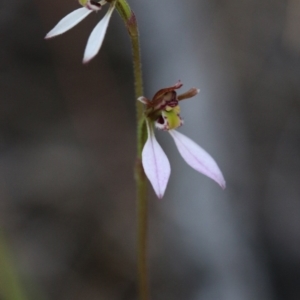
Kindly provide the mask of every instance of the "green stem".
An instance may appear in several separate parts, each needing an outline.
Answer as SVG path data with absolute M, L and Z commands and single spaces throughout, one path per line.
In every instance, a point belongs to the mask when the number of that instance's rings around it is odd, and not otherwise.
M 0 298 L 4 300 L 26 300 L 26 297 L 23 291 L 22 286 L 17 274 L 17 271 L 15 270 L 13 260 L 10 254 L 8 247 L 7 248 L 6 243 L 3 232 L 0 227 Z
M 147 134 L 144 116 L 144 109 L 143 104 L 136 100 L 138 97 L 143 96 L 143 85 L 139 36 L 137 22 L 134 14 L 125 0 L 118 0 L 116 4 L 116 8 L 124 21 L 128 30 L 131 41 L 132 48 L 133 66 L 135 86 L 136 109 L 137 113 L 137 158 L 135 172 L 135 176 L 137 191 L 137 222 L 138 230 L 137 228 L 138 264 L 138 273 L 139 295 L 139 300 L 149 300 L 147 262 L 147 219 L 148 215 L 147 206 L 147 179 L 144 172 L 141 158 L 142 150 L 146 140 Z

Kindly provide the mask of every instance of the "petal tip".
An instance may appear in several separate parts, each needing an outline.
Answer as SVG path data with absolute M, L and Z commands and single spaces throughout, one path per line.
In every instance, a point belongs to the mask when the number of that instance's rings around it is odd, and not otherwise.
M 158 199 L 162 199 L 164 195 L 165 194 L 156 194 L 158 198 Z
M 154 183 L 149 180 L 151 183 L 153 187 L 155 193 L 158 199 L 162 199 L 164 196 L 166 188 L 166 186 L 162 188 L 159 189 L 152 184 Z
M 44 38 L 45 39 L 50 39 L 56 36 L 58 34 L 53 33 L 52 29 L 51 31 L 48 32 Z
M 83 64 L 86 64 L 90 62 L 98 53 L 100 49 L 98 51 L 93 53 L 94 54 L 86 53 L 84 54 L 83 61 L 82 59 Z M 86 50 L 85 52 L 87 52 Z
M 141 96 L 137 98 L 137 100 L 144 104 L 148 104 L 149 102 L 149 101 L 146 97 L 142 96 Z
M 175 85 L 174 86 L 175 89 L 178 89 L 182 87 L 183 85 L 180 79 L 179 79 Z
M 82 62 L 85 66 L 86 65 L 90 62 L 92 58 L 83 58 Z
M 82 63 L 86 65 L 87 64 L 93 59 L 95 58 L 97 53 L 94 55 L 84 55 L 82 62 Z
M 222 180 L 219 182 L 218 183 L 222 189 L 223 190 L 227 189 L 226 188 L 226 183 L 223 177 Z
M 214 181 L 220 186 L 222 190 L 225 190 L 226 186 L 226 182 L 220 170 L 217 165 L 217 171 L 216 169 L 213 175 L 213 173 L 211 174 L 205 174 L 205 173 L 200 171 L 200 173 L 202 173 L 210 178 Z
M 215 181 L 222 189 L 223 190 L 227 189 L 226 188 L 226 182 L 221 171 L 217 165 L 217 169 L 214 176 L 207 176 L 209 177 Z

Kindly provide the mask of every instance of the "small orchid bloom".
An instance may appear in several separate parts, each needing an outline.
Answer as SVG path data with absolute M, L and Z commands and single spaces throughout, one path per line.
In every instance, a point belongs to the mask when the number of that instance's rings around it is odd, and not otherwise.
M 72 12 L 66 16 L 47 34 L 45 38 L 48 39 L 54 37 L 63 33 L 74 27 L 76 25 L 89 15 L 92 11 L 98 11 L 108 2 L 105 0 L 98 1 L 90 0 L 79 0 L 79 2 L 83 7 L 76 10 Z M 83 63 L 89 62 L 99 51 L 102 45 L 106 32 L 112 13 L 115 7 L 115 1 L 112 1 L 108 10 L 104 17 L 101 20 L 95 27 L 91 33 L 88 40 L 85 50 L 83 59 Z
M 175 143 L 179 152 L 188 165 L 189 165 L 197 171 L 207 176 L 216 182 L 224 189 L 226 185 L 222 173 L 213 158 L 202 148 L 189 138 L 175 130 L 183 124 L 183 120 L 180 115 L 179 101 L 190 98 L 198 94 L 200 90 L 193 87 L 185 93 L 177 96 L 176 90 L 183 86 L 179 80 L 174 86 L 162 89 L 155 94 L 152 101 L 143 96 L 137 99 L 145 104 L 146 109 L 145 112 L 148 137 L 142 152 L 142 162 L 145 173 L 151 183 L 156 194 L 159 199 L 163 197 L 171 171 L 169 162 L 166 155 L 156 140 L 153 130 L 153 123 L 157 129 L 169 132 Z

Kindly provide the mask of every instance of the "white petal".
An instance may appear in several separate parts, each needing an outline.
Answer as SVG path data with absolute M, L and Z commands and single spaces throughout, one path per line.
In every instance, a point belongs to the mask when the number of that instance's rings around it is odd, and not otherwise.
M 51 38 L 58 35 L 63 33 L 74 27 L 76 25 L 92 12 L 92 10 L 90 10 L 84 7 L 82 7 L 72 12 L 63 18 L 45 37 L 46 39 Z
M 150 130 L 148 125 L 148 138 L 144 146 L 142 153 L 142 162 L 145 173 L 152 185 L 155 192 L 159 198 L 162 198 L 164 194 L 169 178 L 171 170 L 169 161 L 166 155 L 157 141 L 154 135 L 152 130 Z
M 178 149 L 180 154 L 186 162 L 186 163 L 199 172 L 202 173 L 215 181 L 224 189 L 226 185 L 223 175 L 218 166 L 212 157 L 203 149 L 193 141 L 189 138 L 182 134 L 174 130 L 170 130 L 169 132 L 173 138 Z
M 86 63 L 90 61 L 99 51 L 103 42 L 108 25 L 113 11 L 115 7 L 115 1 L 109 8 L 107 12 L 103 18 L 96 26 L 93 30 L 89 37 L 85 50 L 83 61 L 83 63 Z

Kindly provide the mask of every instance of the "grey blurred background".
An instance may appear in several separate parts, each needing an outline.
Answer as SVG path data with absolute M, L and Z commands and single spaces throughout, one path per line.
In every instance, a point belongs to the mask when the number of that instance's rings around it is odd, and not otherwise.
M 169 136 L 161 131 L 156 135 L 169 157 L 172 169 L 171 179 L 164 200 L 157 200 L 150 188 L 149 252 L 152 299 L 221 300 L 300 300 L 300 292 L 300 22 L 300 0 L 192 0 L 188 1 L 170 0 L 128 0 L 137 15 L 140 27 L 146 97 L 150 98 L 159 89 L 173 84 L 180 78 L 184 84 L 183 91 L 195 86 L 202 90 L 198 96 L 181 104 L 185 124 L 180 130 L 198 143 L 216 159 L 228 184 L 224 192 L 212 181 L 188 167 L 182 160 Z M 117 13 L 113 15 L 101 53 L 89 64 L 83 67 L 81 60 L 88 35 L 104 12 L 94 13 L 77 26 L 60 37 L 45 42 L 44 36 L 62 17 L 78 7 L 76 1 L 13 0 L 0 2 L 0 125 L 0 224 L 20 279 L 29 299 L 61 300 L 94 299 L 124 300 L 136 299 L 135 220 L 135 187 L 132 173 L 135 157 L 135 105 L 130 45 L 126 31 Z

